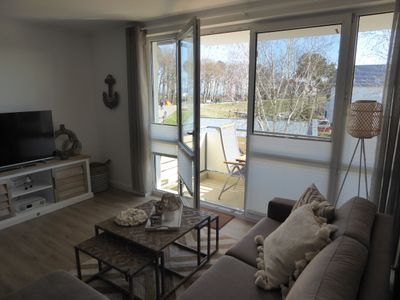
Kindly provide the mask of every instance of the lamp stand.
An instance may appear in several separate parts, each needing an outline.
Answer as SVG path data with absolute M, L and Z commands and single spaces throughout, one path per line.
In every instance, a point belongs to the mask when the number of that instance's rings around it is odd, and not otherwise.
M 360 196 L 361 180 L 362 173 L 364 170 L 365 188 L 366 194 L 366 198 L 369 199 L 368 187 L 367 170 L 366 164 L 365 143 L 365 139 L 363 138 L 359 138 L 356 145 L 350 161 L 348 166 L 342 183 L 340 187 L 338 195 L 334 204 L 336 206 L 342 191 L 352 164 L 357 152 L 357 151 L 360 146 L 359 165 L 358 190 L 358 197 Z

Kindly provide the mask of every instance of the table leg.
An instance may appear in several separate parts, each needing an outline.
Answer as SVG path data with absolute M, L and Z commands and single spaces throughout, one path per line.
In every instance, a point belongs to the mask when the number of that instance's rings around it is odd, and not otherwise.
M 216 216 L 216 253 L 219 249 L 219 216 Z
M 199 266 L 201 263 L 201 228 L 199 227 L 197 227 L 197 265 Z
M 209 218 L 207 224 L 207 261 L 211 260 L 210 259 L 210 255 L 211 249 L 210 251 L 211 245 L 211 218 Z
M 134 300 L 135 298 L 134 293 L 133 280 L 133 276 L 128 276 L 129 288 L 129 300 Z
M 164 254 L 162 251 L 160 256 L 161 260 L 161 294 L 164 294 L 165 292 L 165 259 Z
M 156 299 L 161 299 L 162 292 L 160 290 L 160 269 L 159 260 L 160 254 L 157 254 L 155 258 L 155 271 L 156 289 Z M 161 259 L 161 270 L 165 269 L 164 268 L 163 263 L 163 259 Z M 164 280 L 165 279 L 161 278 L 161 285 L 163 285 Z M 161 271 L 161 277 L 164 276 L 162 275 L 163 271 Z
M 77 271 L 77 275 L 80 280 L 82 280 L 81 268 L 79 252 L 79 249 L 75 247 L 75 253 L 76 263 Z

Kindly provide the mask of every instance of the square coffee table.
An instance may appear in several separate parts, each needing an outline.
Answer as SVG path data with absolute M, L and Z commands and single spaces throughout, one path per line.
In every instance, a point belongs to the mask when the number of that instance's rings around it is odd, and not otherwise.
M 105 232 L 144 248 L 154 255 L 156 266 L 156 282 L 159 275 L 161 279 L 161 291 L 157 293 L 157 298 L 166 298 L 200 268 L 209 261 L 211 255 L 218 251 L 218 247 L 219 231 L 218 227 L 219 217 L 200 210 L 187 207 L 183 207 L 181 226 L 178 230 L 148 231 L 145 230 L 145 224 L 129 227 L 118 226 L 114 221 L 114 217 L 99 223 L 95 225 L 95 229 L 96 235 Z M 184 275 L 171 269 L 166 267 L 165 260 L 165 250 L 172 245 L 179 247 L 181 250 L 191 252 L 197 256 L 197 263 L 191 272 Z M 197 237 L 195 249 L 180 243 L 177 241 L 192 230 L 196 230 Z M 182 278 L 170 291 L 165 291 L 165 272 L 169 272 Z M 217 222 L 216 237 L 216 249 L 211 253 L 211 222 Z M 205 254 L 201 250 L 201 229 L 206 227 L 207 231 L 207 250 Z M 149 216 L 155 201 L 150 201 L 135 208 L 144 209 Z
M 134 300 L 139 298 L 135 297 L 133 281 L 134 283 L 134 276 L 146 268 L 151 268 L 156 267 L 153 254 L 145 249 L 141 247 L 128 242 L 108 233 L 104 232 L 89 239 L 75 246 L 75 253 L 77 269 L 77 277 L 82 280 L 82 275 L 80 259 L 80 252 L 81 252 L 92 257 L 98 261 L 99 271 L 84 281 L 88 283 L 96 279 L 100 279 L 106 282 L 123 293 L 128 295 L 129 300 Z M 111 270 L 115 270 L 124 275 L 125 278 L 128 282 L 128 288 L 126 289 L 115 283 L 104 275 Z M 157 280 L 155 288 L 156 294 L 159 289 L 159 280 Z

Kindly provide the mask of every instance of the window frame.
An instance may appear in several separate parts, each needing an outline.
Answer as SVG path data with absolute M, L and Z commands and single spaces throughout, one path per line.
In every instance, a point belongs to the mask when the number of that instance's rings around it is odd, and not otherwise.
M 224 17 L 218 18 L 214 18 L 214 23 L 206 24 L 200 28 L 200 35 L 224 33 L 237 31 L 250 30 L 249 59 L 249 79 L 247 131 L 247 149 L 249 150 L 251 136 L 270 137 L 303 140 L 315 140 L 311 137 L 296 136 L 296 137 L 260 134 L 253 134 L 254 118 L 255 65 L 255 63 L 256 51 L 255 44 L 255 32 L 275 31 L 334 24 L 341 24 L 341 37 L 336 86 L 335 101 L 333 117 L 335 121 L 333 125 L 331 139 L 316 139 L 320 142 L 328 142 L 332 144 L 331 160 L 329 165 L 330 179 L 327 198 L 335 200 L 338 188 L 338 175 L 343 167 L 341 163 L 345 130 L 345 118 L 346 108 L 352 97 L 353 82 L 359 19 L 362 16 L 395 12 L 393 4 L 382 4 L 371 7 L 353 7 L 322 12 L 314 12 L 306 15 L 302 14 L 296 16 L 286 15 L 275 17 L 252 19 L 238 24 L 230 25 L 224 24 Z M 147 37 L 147 43 L 169 39 L 175 39 L 179 24 L 168 27 L 169 33 L 161 34 L 156 31 Z M 248 189 L 246 180 L 245 198 L 244 202 L 245 208 L 245 216 L 253 216 L 252 212 L 246 210 Z M 150 69 L 149 76 L 152 84 L 152 60 L 150 55 L 148 61 Z M 177 126 L 154 123 L 153 111 L 151 111 L 151 123 L 164 126 Z M 153 84 L 149 85 L 152 104 L 154 102 L 152 90 Z M 293 158 L 280 158 L 288 163 L 292 162 Z M 254 91 L 251 93 L 252 86 L 254 82 Z M 292 26 L 295 21 L 298 26 Z M 148 43 L 149 54 L 151 50 Z
M 308 140 L 333 143 L 333 134 L 337 129 L 336 123 L 343 122 L 343 115 L 335 113 L 337 105 L 342 106 L 344 97 L 337 96 L 343 94 L 342 88 L 339 84 L 338 78 L 345 68 L 341 62 L 342 61 L 346 51 L 344 43 L 345 35 L 345 30 L 349 25 L 349 14 L 334 14 L 329 16 L 317 17 L 301 18 L 290 21 L 280 21 L 268 23 L 261 23 L 256 25 L 251 32 L 251 56 L 250 60 L 249 87 L 249 98 L 251 98 L 251 110 L 247 110 L 251 120 L 249 120 L 248 128 L 250 128 L 248 134 L 252 135 L 303 140 Z M 257 35 L 260 34 L 311 28 L 327 26 L 334 26 L 339 24 L 341 27 L 340 40 L 337 67 L 335 90 L 334 109 L 333 118 L 335 121 L 332 127 L 332 134 L 329 138 L 323 137 L 318 137 L 302 135 L 255 131 L 254 127 L 255 117 L 255 103 L 256 79 L 257 49 Z M 341 119 L 337 119 L 338 115 Z

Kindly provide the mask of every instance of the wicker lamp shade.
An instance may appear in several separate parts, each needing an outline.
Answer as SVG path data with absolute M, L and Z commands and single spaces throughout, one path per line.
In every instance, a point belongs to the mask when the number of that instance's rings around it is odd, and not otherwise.
M 348 115 L 347 130 L 350 135 L 356 138 L 366 139 L 374 137 L 380 134 L 382 125 L 382 115 L 383 109 L 382 104 L 376 101 L 368 100 L 360 100 L 350 104 L 349 109 Z

